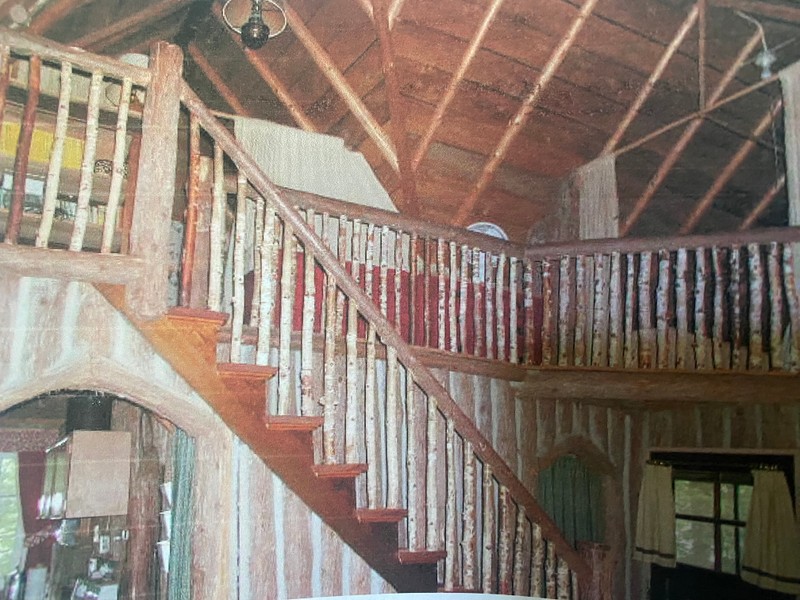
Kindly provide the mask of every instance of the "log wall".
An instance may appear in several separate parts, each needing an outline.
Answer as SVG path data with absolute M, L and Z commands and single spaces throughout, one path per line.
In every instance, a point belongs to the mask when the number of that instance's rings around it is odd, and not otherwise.
M 45 392 L 61 389 L 93 389 L 118 395 L 160 415 L 186 430 L 197 441 L 195 538 L 193 572 L 194 598 L 237 598 L 236 577 L 238 568 L 241 597 L 287 598 L 308 595 L 333 595 L 390 591 L 386 583 L 372 571 L 254 458 L 247 448 L 241 448 L 222 422 L 137 332 L 92 286 L 83 283 L 19 277 L 9 272 L 0 272 L 0 331 L 5 342 L 0 345 L 0 412 Z

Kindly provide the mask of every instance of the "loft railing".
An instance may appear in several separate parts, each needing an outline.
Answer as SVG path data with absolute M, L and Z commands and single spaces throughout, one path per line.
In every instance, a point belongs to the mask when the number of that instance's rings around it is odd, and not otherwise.
M 392 265 L 414 265 L 411 235 L 328 212 L 295 209 L 188 87 L 184 85 L 181 99 L 190 116 L 190 174 L 181 297 L 184 303 L 231 311 L 229 361 L 276 365 L 279 371 L 270 394 L 269 414 L 323 416 L 319 459 L 326 464 L 367 464 L 359 495 L 362 507 L 407 510 L 404 540 L 407 550 L 443 552 L 441 580 L 444 587 L 568 597 L 577 593 L 578 577 L 588 582 L 589 569 L 502 458 L 436 378 L 421 363 L 402 333 L 403 274 L 389 271 Z M 212 155 L 203 159 L 201 137 L 211 140 Z M 235 200 L 227 195 L 225 181 L 236 181 Z M 451 246 L 437 240 L 437 258 L 441 258 Z M 439 291 L 448 289 L 440 269 L 435 276 Z M 234 223 L 226 236 L 226 216 L 230 212 Z

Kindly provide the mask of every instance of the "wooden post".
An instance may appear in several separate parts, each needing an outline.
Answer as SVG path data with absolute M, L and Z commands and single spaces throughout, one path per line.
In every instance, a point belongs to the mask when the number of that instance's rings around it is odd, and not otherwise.
M 126 287 L 126 302 L 139 318 L 152 319 L 161 315 L 167 310 L 168 294 L 168 260 L 170 225 L 175 189 L 175 177 L 177 158 L 177 141 L 183 57 L 179 47 L 158 41 L 151 49 L 150 67 L 152 78 L 147 93 L 143 115 L 143 133 L 136 187 L 138 191 L 130 238 L 130 254 L 145 259 L 144 274 L 140 280 Z

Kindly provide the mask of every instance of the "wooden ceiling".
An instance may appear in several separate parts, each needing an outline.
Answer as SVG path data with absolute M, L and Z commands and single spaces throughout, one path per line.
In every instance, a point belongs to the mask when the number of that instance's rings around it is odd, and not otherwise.
M 626 235 L 661 235 L 786 224 L 786 196 L 779 184 L 783 174 L 782 119 L 772 108 L 781 91 L 774 77 L 757 90 L 716 110 L 703 112 L 692 135 L 684 134 L 689 121 L 641 144 L 638 139 L 761 81 L 761 69 L 752 62 L 765 43 L 777 51 L 774 72 L 800 58 L 800 5 L 786 0 L 502 0 L 281 0 L 288 16 L 289 28 L 257 51 L 246 50 L 221 20 L 222 0 L 49 0 L 30 18 L 30 31 L 103 54 L 145 51 L 152 40 L 165 39 L 182 45 L 186 56 L 185 78 L 211 108 L 271 120 L 337 136 L 365 155 L 400 210 L 431 221 L 461 225 L 487 220 L 500 224 L 513 239 L 524 240 L 533 229 L 551 238 L 560 227 L 558 206 L 566 180 L 575 169 L 608 151 L 616 151 L 621 220 Z M 233 0 L 229 15 L 246 15 L 250 0 Z M 14 0 L 0 1 L 0 16 L 9 22 Z M 754 22 L 735 13 L 737 8 L 763 25 L 763 40 Z M 759 214 L 754 211 L 773 187 L 776 191 Z M 722 91 L 719 84 L 728 70 L 735 77 Z M 665 173 L 661 181 L 650 181 L 660 168 Z M 687 144 L 682 152 L 672 150 L 678 142 Z M 740 55 L 742 68 L 730 70 Z

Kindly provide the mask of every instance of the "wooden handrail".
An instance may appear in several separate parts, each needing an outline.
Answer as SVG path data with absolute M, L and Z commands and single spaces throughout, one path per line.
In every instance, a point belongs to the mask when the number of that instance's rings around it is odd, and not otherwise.
M 541 529 L 543 536 L 553 543 L 558 553 L 583 582 L 590 576 L 590 568 L 584 559 L 565 539 L 559 529 L 508 465 L 478 429 L 473 420 L 464 413 L 447 391 L 423 364 L 376 305 L 357 284 L 319 236 L 312 230 L 297 210 L 285 199 L 281 190 L 272 183 L 250 156 L 205 106 L 190 87 L 184 81 L 180 100 L 197 118 L 204 129 L 247 177 L 256 190 L 273 206 L 286 224 L 336 282 L 337 286 L 353 301 L 363 317 L 372 324 L 383 343 L 396 349 L 399 360 L 413 375 L 416 382 L 429 396 L 435 398 L 441 412 L 453 422 L 456 431 L 473 446 L 475 454 L 485 464 L 490 466 L 496 480 L 508 489 L 516 502 Z

